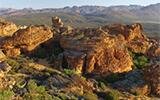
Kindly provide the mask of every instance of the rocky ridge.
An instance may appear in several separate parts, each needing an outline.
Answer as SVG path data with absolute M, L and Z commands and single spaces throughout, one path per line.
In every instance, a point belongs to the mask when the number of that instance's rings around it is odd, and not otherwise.
M 70 27 L 64 25 L 60 18 L 54 16 L 52 19 L 53 24 L 52 29 L 48 26 L 40 25 L 29 26 L 25 28 L 17 30 L 12 36 L 9 36 L 10 33 L 6 33 L 6 37 L 2 37 L 0 44 L 0 66 L 1 72 L 3 76 L 1 81 L 8 82 L 5 87 L 10 86 L 13 88 L 16 83 L 15 76 L 13 80 L 14 85 L 9 82 L 10 78 L 8 75 L 15 73 L 21 73 L 20 76 L 22 75 L 25 80 L 35 79 L 38 84 L 45 85 L 48 89 L 52 88 L 53 91 L 49 91 L 49 93 L 55 96 L 59 95 L 58 93 L 64 92 L 68 95 L 72 94 L 73 95 L 84 96 L 87 91 L 91 93 L 96 93 L 97 96 L 94 95 L 95 98 L 103 98 L 102 94 L 108 94 L 112 89 L 110 88 L 100 89 L 104 88 L 104 84 L 101 88 L 99 88 L 99 84 L 94 76 L 94 75 L 101 78 L 106 77 L 107 79 L 110 75 L 119 74 L 125 74 L 123 78 L 113 83 L 110 83 L 112 87 L 116 87 L 120 91 L 129 92 L 129 97 L 134 97 L 132 94 L 136 93 L 144 95 L 153 94 L 159 95 L 159 65 L 153 65 L 159 62 L 159 41 L 154 39 L 150 39 L 145 36 L 142 26 L 138 23 L 130 25 L 117 24 L 104 26 L 96 28 L 92 28 L 78 29 Z M 32 56 L 38 52 L 38 51 L 45 56 L 48 61 L 48 58 L 51 62 L 52 67 L 37 64 L 38 56 Z M 147 62 L 153 63 L 147 68 L 136 70 L 134 69 L 135 65 L 146 67 L 145 66 L 146 59 L 143 57 L 148 57 Z M 84 80 L 82 75 L 93 75 L 92 79 L 88 78 Z M 23 55 L 33 57 L 34 59 L 33 61 L 29 61 L 30 58 L 26 58 L 20 57 Z M 123 93 L 119 97 L 127 98 Z M 21 92 L 25 95 L 27 90 Z M 136 57 L 138 57 L 138 61 L 134 61 Z M 56 60 L 59 60 L 56 62 L 60 64 L 55 64 Z M 30 83 L 29 80 L 25 85 Z M 63 74 L 66 72 L 67 76 Z M 142 100 L 147 97 L 144 96 Z M 151 88 L 149 85 L 152 83 Z M 63 71 L 63 73 L 57 70 Z M 57 68 L 58 70 L 53 69 Z M 42 83 L 41 77 L 43 81 Z M 124 87 L 128 85 L 128 87 Z M 27 86 L 24 88 L 25 90 Z M 108 82 L 104 83 L 107 84 Z

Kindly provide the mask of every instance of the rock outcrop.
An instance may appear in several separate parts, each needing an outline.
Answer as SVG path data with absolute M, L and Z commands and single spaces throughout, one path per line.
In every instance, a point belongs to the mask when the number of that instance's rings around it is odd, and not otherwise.
M 52 38 L 53 37 L 53 33 L 51 32 L 50 28 L 46 26 L 41 25 L 39 26 L 29 26 L 29 27 L 25 29 L 21 29 L 16 32 L 12 37 L 7 37 L 0 43 L 0 47 L 3 49 L 4 53 L 8 56 L 16 56 L 20 54 L 22 52 L 27 53 L 32 51 L 38 46 L 44 42 Z
M 160 98 L 160 64 L 156 64 L 149 66 L 145 71 L 145 75 L 144 76 L 147 82 L 149 82 L 151 86 L 152 92 L 159 96 Z
M 132 52 L 139 53 L 143 53 L 143 54 L 147 53 L 147 52 L 151 45 L 150 44 L 147 38 L 144 34 L 143 29 L 141 24 L 136 23 L 136 24 L 129 25 L 115 24 L 107 26 L 102 27 L 102 29 L 112 35 L 114 35 L 118 36 L 120 33 L 123 37 L 124 35 L 124 37 L 126 41 L 126 45 Z
M 88 73 L 120 73 L 132 70 L 132 59 L 129 54 L 127 50 L 124 45 L 124 38 L 120 36 L 112 36 L 100 29 L 86 29 L 82 30 L 75 30 L 71 33 L 67 35 L 65 35 L 61 38 L 60 43 L 61 47 L 65 50 L 63 53 L 64 54 L 64 58 L 67 62 L 68 63 L 68 67 L 75 70 L 79 73 L 83 73 L 81 72 Z
M 8 36 L 12 36 L 14 32 L 15 32 L 19 29 L 18 28 L 14 23 L 6 21 L 0 21 L 0 37 Z

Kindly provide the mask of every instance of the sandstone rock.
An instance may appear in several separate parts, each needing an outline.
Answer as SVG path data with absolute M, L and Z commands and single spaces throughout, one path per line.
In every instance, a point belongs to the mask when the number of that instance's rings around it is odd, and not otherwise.
M 14 32 L 16 32 L 18 29 L 16 25 L 14 23 L 5 21 L 0 21 L 0 37 L 8 36 L 12 36 Z
M 145 75 L 144 76 L 147 82 L 148 80 L 149 84 L 150 82 L 151 88 L 153 92 L 154 93 L 160 97 L 160 64 L 156 64 L 149 66 L 145 71 Z
M 52 23 L 53 25 L 52 26 L 56 28 L 58 28 L 63 27 L 63 23 L 61 19 L 59 17 L 55 16 L 56 17 L 52 17 Z
M 31 52 L 32 51 L 38 46 L 44 42 L 45 42 L 53 37 L 53 33 L 51 32 L 50 28 L 42 25 L 40 26 L 29 26 L 29 27 L 25 29 L 21 29 L 16 32 L 12 37 L 8 37 L 3 40 L 0 44 L 0 46 L 6 54 L 8 56 L 12 56 L 19 55 L 21 51 L 25 53 Z
M 110 34 L 115 35 L 122 34 L 128 42 L 129 41 L 130 41 L 136 38 L 145 38 L 145 35 L 143 33 L 143 29 L 141 24 L 136 23 L 136 24 L 129 25 L 115 24 L 107 26 L 102 27 L 102 29 Z
M 5 54 L 0 50 L 0 62 L 5 60 L 6 58 Z
M 77 71 L 78 73 L 83 71 L 89 73 L 95 72 L 96 73 L 121 73 L 123 72 L 132 70 L 132 60 L 126 48 L 124 47 L 123 38 L 120 39 L 114 36 L 112 36 L 102 30 L 98 29 L 85 29 L 83 30 L 74 30 L 73 33 L 71 33 L 62 37 L 60 41 L 61 47 L 65 50 L 64 53 L 64 57 L 66 60 L 68 64 L 68 67 Z
M 136 23 L 136 24 L 129 25 L 115 24 L 107 26 L 102 27 L 102 31 L 103 29 L 104 31 L 109 33 L 109 34 L 118 36 L 120 33 L 123 37 L 124 35 L 124 37 L 126 41 L 126 45 L 132 52 L 139 53 L 143 53 L 143 54 L 147 53 L 147 51 L 151 46 L 149 42 L 147 37 L 144 34 L 143 29 L 141 24 Z
M 64 26 L 63 22 L 62 21 L 59 17 L 55 16 L 56 17 L 52 17 L 52 26 L 53 32 L 54 30 L 56 34 L 55 35 L 54 41 L 59 41 L 59 40 L 61 36 L 62 35 L 70 33 L 71 29 L 72 30 L 74 29 L 70 26 Z

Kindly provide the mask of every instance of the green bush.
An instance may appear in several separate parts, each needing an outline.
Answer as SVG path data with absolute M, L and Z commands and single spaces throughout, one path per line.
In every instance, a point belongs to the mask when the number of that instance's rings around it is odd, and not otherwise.
M 149 60 L 145 55 L 137 53 L 132 53 L 130 52 L 131 57 L 132 56 L 135 69 L 136 68 L 141 69 L 146 66 L 149 62 Z
M 7 59 L 6 62 L 7 63 L 14 68 L 16 68 L 20 67 L 20 65 L 16 60 L 12 59 Z
M 12 70 L 10 70 L 10 73 L 14 73 L 17 72 L 21 65 L 19 62 L 13 59 L 7 59 L 6 62 L 7 63 L 12 67 Z
M 134 64 L 137 68 L 141 69 L 146 66 L 149 62 L 147 58 L 144 56 L 139 56 L 134 59 Z
M 36 80 L 30 80 L 27 85 L 28 93 L 25 94 L 24 97 L 25 100 L 52 100 L 52 96 L 51 95 L 46 92 L 48 91 L 46 91 L 44 86 L 37 86 L 36 82 L 34 81 Z
M 115 90 L 113 90 L 107 93 L 106 94 L 105 99 L 108 100 L 119 100 L 119 92 Z
M 12 100 L 12 99 L 14 96 L 14 92 L 10 90 L 0 90 L 0 100 Z
M 93 93 L 88 92 L 84 94 L 83 97 L 85 100 L 98 100 L 98 96 L 97 95 Z
M 99 87 L 104 90 L 106 89 L 106 86 L 104 82 L 99 82 Z
M 67 75 L 72 75 L 77 73 L 73 70 L 69 69 L 64 69 L 64 73 Z

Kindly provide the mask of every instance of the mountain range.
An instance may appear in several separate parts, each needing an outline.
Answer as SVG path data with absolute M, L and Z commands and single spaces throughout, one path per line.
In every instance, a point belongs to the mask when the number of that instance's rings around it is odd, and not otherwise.
M 160 36 L 160 10 L 160 3 L 156 3 L 158 4 L 152 4 L 147 6 L 133 5 L 125 6 L 127 5 L 112 6 L 108 7 L 100 6 L 82 6 L 78 7 L 78 6 L 59 8 L 50 8 L 36 9 L 28 8 L 20 9 L 4 8 L 0 8 L 0 16 L 8 20 L 10 20 L 14 22 L 19 25 L 42 24 L 52 25 L 50 21 L 52 16 L 57 16 L 61 17 L 64 22 L 68 25 L 72 26 L 73 27 L 95 27 L 101 25 L 109 24 L 114 23 L 123 23 L 127 24 L 134 23 L 142 23 L 146 32 L 151 34 L 148 35 L 153 36 Z

